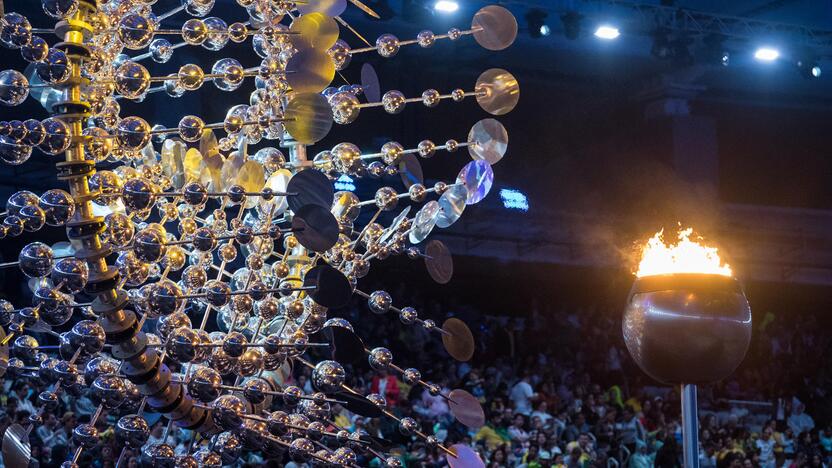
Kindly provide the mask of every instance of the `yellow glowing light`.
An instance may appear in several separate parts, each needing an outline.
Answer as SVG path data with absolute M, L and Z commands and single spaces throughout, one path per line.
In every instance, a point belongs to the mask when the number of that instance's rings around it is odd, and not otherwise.
M 636 275 L 640 277 L 678 273 L 691 273 L 714 274 L 726 276 L 732 276 L 731 266 L 722 262 L 716 247 L 705 246 L 690 238 L 693 232 L 693 228 L 687 228 L 679 231 L 678 240 L 675 244 L 666 244 L 663 237 L 663 230 L 656 233 L 642 248 L 641 257 Z

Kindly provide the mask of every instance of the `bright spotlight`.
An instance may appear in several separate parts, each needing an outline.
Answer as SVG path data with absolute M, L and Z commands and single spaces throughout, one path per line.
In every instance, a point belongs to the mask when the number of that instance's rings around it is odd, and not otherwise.
M 549 35 L 551 31 L 549 26 L 545 24 L 541 26 L 540 26 L 539 30 L 541 35 L 544 36 L 549 36 Z
M 451 13 L 456 11 L 459 9 L 459 5 L 456 1 L 448 0 L 438 0 L 434 5 L 434 9 L 441 12 L 446 13 Z
M 822 71 L 820 67 L 819 66 L 815 66 L 811 68 L 811 75 L 816 78 L 819 78 L 821 75 Z
M 755 52 L 754 57 L 759 60 L 769 62 L 773 61 L 779 58 L 780 53 L 777 49 L 766 47 L 760 47 Z
M 602 25 L 597 28 L 594 34 L 596 37 L 607 40 L 617 39 L 620 35 L 620 32 L 618 28 L 611 26 L 606 25 Z

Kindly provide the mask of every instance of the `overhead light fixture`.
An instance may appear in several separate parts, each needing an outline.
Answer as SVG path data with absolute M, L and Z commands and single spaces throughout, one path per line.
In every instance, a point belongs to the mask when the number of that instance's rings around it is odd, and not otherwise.
M 704 54 L 705 52 L 704 61 L 707 63 L 715 65 L 728 66 L 730 63 L 730 53 L 725 46 L 726 36 L 717 34 L 707 36 L 702 40 L 705 47 Z
M 561 16 L 561 20 L 563 24 L 564 35 L 567 39 L 574 40 L 580 36 L 582 15 L 574 11 L 569 11 Z
M 594 34 L 596 37 L 607 40 L 612 40 L 617 38 L 621 35 L 619 29 L 613 26 L 605 25 L 600 25 L 596 30 Z
M 434 10 L 445 13 L 451 13 L 456 12 L 459 8 L 458 2 L 450 0 L 438 0 L 434 5 Z
M 762 61 L 771 62 L 776 60 L 780 57 L 780 52 L 776 49 L 768 47 L 761 47 L 756 50 L 754 56 L 758 60 Z
M 525 18 L 527 22 L 530 36 L 533 38 L 539 38 L 543 36 L 548 36 L 550 32 L 550 29 L 546 22 L 548 14 L 542 10 L 538 9 L 531 9 L 526 13 Z

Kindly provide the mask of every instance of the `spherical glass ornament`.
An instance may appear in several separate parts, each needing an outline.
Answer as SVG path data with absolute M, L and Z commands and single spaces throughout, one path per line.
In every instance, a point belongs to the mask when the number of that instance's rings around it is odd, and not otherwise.
M 344 40 L 338 39 L 332 47 L 327 52 L 333 60 L 336 70 L 343 70 L 348 66 L 351 60 L 352 56 L 350 52 L 351 48 Z
M 180 85 L 178 79 L 168 79 L 163 82 L 163 88 L 166 94 L 171 97 L 176 98 L 180 97 L 184 94 L 186 90 Z
M 182 0 L 183 7 L 185 5 L 185 10 L 189 15 L 199 17 L 203 17 L 210 12 L 214 5 L 214 0 Z
M 93 426 L 89 424 L 82 424 L 75 427 L 72 432 L 72 441 L 82 447 L 88 449 L 94 448 L 99 442 L 99 431 Z
M 385 167 L 381 161 L 372 161 L 367 167 L 367 171 L 370 176 L 374 178 L 379 178 L 384 175 L 384 171 Z
M 22 121 L 18 120 L 13 120 L 6 122 L 7 126 L 4 132 L 11 138 L 16 141 L 22 142 L 21 140 L 26 136 L 27 131 Z
M 115 87 L 119 94 L 129 99 L 136 99 L 145 95 L 150 85 L 150 73 L 144 66 L 132 61 L 128 61 L 117 68 L 114 78 L 115 83 Z
M 152 284 L 148 292 L 146 310 L 150 317 L 155 318 L 171 314 L 179 309 L 183 305 L 182 293 L 179 287 L 173 282 L 169 280 L 165 280 Z
M 137 13 L 128 13 L 121 18 L 118 25 L 117 30 L 119 38 L 126 48 L 132 50 L 138 50 L 147 47 L 153 38 L 155 26 L 155 23 L 150 19 Z
M 434 107 L 440 103 L 441 99 L 440 94 L 437 90 L 433 89 L 428 89 L 423 92 L 421 98 L 422 96 L 422 103 L 427 107 Z
M 119 248 L 128 246 L 132 241 L 135 231 L 135 227 L 131 220 L 126 215 L 119 213 L 111 213 L 105 217 L 106 230 L 106 236 L 109 243 L 115 247 Z
M 403 307 L 399 315 L 400 320 L 403 324 L 408 325 L 415 323 L 418 318 L 418 312 L 414 308 L 410 307 Z
M 435 143 L 430 140 L 423 140 L 417 145 L 418 152 L 420 156 L 426 159 L 432 157 L 436 151 L 436 147 Z
M 382 157 L 383 162 L 389 165 L 398 163 L 399 158 L 401 157 L 405 149 L 401 144 L 397 142 L 392 141 L 384 144 L 381 149 Z
M 73 217 L 75 210 L 75 205 L 74 200 L 68 192 L 58 189 L 53 189 L 46 192 L 40 197 L 38 205 L 44 212 L 46 216 L 46 224 L 52 226 L 62 226 Z
M 222 75 L 222 77 L 214 78 L 213 81 L 216 87 L 224 91 L 234 91 L 243 83 L 245 76 L 245 71 L 238 60 L 231 58 L 225 58 L 217 61 L 212 68 L 211 73 Z
M 62 83 L 68 79 L 71 74 L 71 63 L 65 52 L 59 49 L 54 48 L 50 48 L 45 59 L 35 65 L 38 76 L 45 82 L 51 84 L 57 84 Z
M 149 275 L 149 265 L 145 262 L 139 260 L 133 251 L 128 250 L 124 252 L 120 253 L 115 263 L 119 273 L 125 278 L 127 285 L 136 286 L 145 282 Z
M 448 32 L 448 36 L 450 40 L 457 40 L 462 37 L 462 33 L 460 29 L 456 28 L 451 28 Z
M 403 93 L 396 90 L 392 90 L 385 93 L 382 97 L 382 103 L 385 111 L 391 114 L 398 114 L 403 110 L 406 104 L 406 99 Z
M 451 93 L 451 95 L 452 99 L 456 102 L 461 102 L 465 97 L 465 91 L 461 89 L 454 89 Z
M 86 285 L 89 278 L 89 269 L 86 261 L 73 257 L 58 260 L 53 269 L 51 278 L 54 284 L 63 284 L 62 289 L 72 294 L 76 294 L 82 291 Z
M 24 206 L 19 212 L 18 215 L 23 222 L 24 230 L 28 232 L 34 232 L 42 228 L 45 223 L 45 213 L 41 208 L 35 205 Z
M 88 127 L 83 130 L 82 134 L 86 137 L 84 145 L 85 151 L 85 156 L 89 159 L 98 162 L 104 161 L 110 154 L 113 148 L 113 139 L 109 137 L 109 133 L 104 129 L 97 127 Z
M 329 103 L 332 109 L 334 121 L 339 124 L 348 124 L 353 122 L 358 117 L 360 110 L 358 98 L 351 92 L 339 92 L 332 95 L 329 99 Z
M 231 24 L 228 28 L 228 36 L 232 42 L 238 43 L 242 43 L 247 39 L 248 35 L 248 29 L 246 25 L 240 22 L 236 22 Z
M 201 118 L 191 115 L 183 116 L 178 125 L 179 136 L 184 140 L 188 142 L 194 142 L 199 141 L 202 135 L 205 125 Z
M 324 360 L 315 365 L 312 374 L 312 382 L 317 389 L 325 393 L 333 393 L 341 390 L 341 386 L 344 382 L 346 375 L 344 368 L 338 362 L 329 360 Z
M 184 22 L 181 29 L 181 36 L 184 41 L 191 45 L 201 45 L 208 38 L 208 28 L 203 20 L 193 18 Z
M 39 197 L 31 191 L 17 191 L 7 199 L 6 208 L 8 214 L 15 215 L 25 206 L 33 205 L 37 205 L 39 201 Z
M 124 183 L 124 187 L 122 191 L 122 199 L 128 211 L 141 211 L 150 207 L 154 200 L 154 194 L 157 188 L 150 182 L 143 178 L 133 178 L 128 180 Z
M 376 40 L 376 48 L 380 56 L 387 58 L 395 56 L 400 48 L 400 42 L 398 38 L 391 34 L 383 34 Z
M 31 41 L 27 44 L 21 47 L 21 55 L 23 59 L 31 63 L 41 62 L 47 58 L 49 50 L 49 45 L 44 39 L 38 36 L 32 36 Z
M 390 187 L 383 187 L 377 190 L 374 198 L 376 206 L 384 211 L 388 211 L 393 209 L 397 206 L 398 199 L 396 191 Z
M 18 71 L 9 69 L 0 72 L 0 103 L 9 106 L 15 106 L 20 104 L 25 101 L 29 94 L 28 81 L 24 75 Z
M 368 304 L 372 312 L 379 314 L 385 314 L 389 309 L 392 304 L 392 297 L 385 291 L 380 290 L 372 292 L 368 300 Z
M 192 91 L 199 89 L 202 85 L 204 81 L 204 72 L 197 64 L 187 64 L 180 67 L 177 76 L 178 85 L 185 89 L 185 90 Z
M 20 165 L 27 161 L 31 155 L 32 151 L 32 146 L 21 144 L 6 136 L 0 136 L 0 157 L 6 164 L 13 165 Z
M 29 119 L 23 122 L 23 124 L 26 133 L 21 140 L 21 143 L 30 146 L 37 146 L 41 144 L 45 137 L 45 130 L 43 125 L 40 121 L 33 119 Z
M 414 433 L 419 429 L 419 425 L 417 421 L 410 417 L 403 417 L 399 422 L 399 429 L 402 434 L 406 435 L 410 435 Z
M 116 440 L 121 444 L 134 449 L 140 448 L 146 444 L 150 434 L 150 429 L 148 423 L 142 416 L 131 414 L 120 417 L 116 425 L 115 430 Z
M 430 47 L 434 45 L 436 40 L 435 35 L 432 31 L 428 30 L 423 30 L 418 33 L 417 37 L 417 41 L 420 47 L 426 48 Z
M 56 19 L 63 19 L 76 13 L 78 9 L 78 0 L 42 0 L 42 6 L 45 13 L 49 16 Z
M 116 138 L 119 145 L 128 150 L 140 150 L 149 143 L 151 135 L 150 125 L 142 118 L 135 116 L 131 116 L 123 119 L 118 123 L 116 131 Z
M 331 152 L 336 169 L 340 172 L 350 172 L 353 167 L 360 159 L 361 153 L 359 148 L 355 145 L 351 143 L 340 143 L 333 147 Z
M 47 245 L 40 242 L 35 242 L 27 245 L 21 250 L 18 257 L 19 267 L 24 274 L 31 278 L 39 278 L 47 275 L 51 272 L 54 262 L 54 255 L 52 249 Z
M 72 138 L 70 130 L 67 124 L 56 118 L 49 118 L 42 121 L 42 126 L 44 130 L 44 137 L 39 147 L 45 153 L 53 155 L 58 154 L 66 150 L 71 143 Z
M 172 57 L 174 50 L 170 41 L 164 38 L 156 38 L 150 43 L 149 50 L 153 61 L 159 63 L 167 63 Z
M 207 36 L 202 46 L 209 50 L 217 51 L 223 48 L 227 43 L 229 39 L 227 32 L 229 26 L 221 18 L 213 17 L 209 17 L 204 20 L 207 30 Z
M 17 49 L 29 43 L 32 36 L 32 28 L 28 20 L 22 15 L 12 12 L 4 14 L 0 23 L 0 41 L 5 46 L 12 49 Z

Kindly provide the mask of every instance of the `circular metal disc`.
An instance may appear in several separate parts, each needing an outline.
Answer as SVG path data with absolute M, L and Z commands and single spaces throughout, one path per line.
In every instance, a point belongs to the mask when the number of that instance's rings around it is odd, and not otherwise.
M 317 93 L 305 93 L 294 95 L 286 106 L 285 115 L 287 120 L 283 122 L 287 131 L 294 139 L 303 144 L 313 144 L 322 139 L 328 134 L 333 124 L 332 115 L 332 110 L 325 97 Z
M 326 176 L 318 170 L 312 169 L 306 169 L 295 174 L 289 181 L 286 188 L 287 192 L 295 195 L 287 196 L 289 208 L 294 212 L 298 212 L 303 207 L 310 204 L 318 205 L 328 209 L 332 202 L 334 195 L 334 186 Z
M 508 135 L 504 126 L 498 121 L 492 118 L 488 118 L 478 121 L 471 129 L 468 136 L 468 150 L 471 157 L 475 160 L 483 160 L 492 165 L 500 161 L 507 151 Z
M 304 247 L 315 252 L 323 252 L 330 249 L 337 242 L 339 234 L 339 225 L 335 218 L 328 209 L 320 205 L 314 204 L 310 204 L 302 207 L 295 213 L 292 222 L 293 234 Z
M 443 344 L 447 352 L 455 359 L 462 362 L 470 360 L 474 353 L 475 345 L 473 336 L 468 326 L 462 321 L 456 318 L 450 318 L 443 323 L 442 329 L 449 334 L 442 334 L 442 338 Z
M 455 184 L 448 187 L 439 199 L 438 202 L 440 209 L 436 219 L 436 226 L 442 228 L 446 228 L 455 223 L 461 216 L 465 208 L 468 195 L 468 190 L 463 184 Z
M 460 389 L 455 389 L 449 393 L 449 407 L 455 419 L 464 425 L 472 429 L 478 429 L 484 425 L 485 417 L 483 409 L 479 401 L 467 391 Z
M 2 450 L 4 465 L 8 467 L 24 467 L 28 466 L 31 458 L 31 448 L 28 435 L 26 429 L 20 425 L 15 423 L 7 428 L 3 437 Z
M 484 468 L 484 463 L 476 452 L 465 444 L 455 444 L 450 447 L 452 452 L 456 453 L 456 456 L 446 455 L 446 459 L 450 468 Z
M 475 89 L 477 93 L 484 92 L 484 95 L 477 95 L 477 101 L 483 110 L 493 115 L 502 115 L 511 111 L 516 105 L 519 99 L 519 84 L 515 77 L 507 71 L 502 69 L 494 68 L 485 71 L 481 74 L 476 83 Z
M 266 181 L 264 186 L 269 188 L 275 192 L 287 193 L 288 183 L 292 176 L 291 172 L 286 169 L 280 169 L 272 174 Z M 271 216 L 276 217 L 283 213 L 288 206 L 287 199 L 289 197 L 276 195 L 270 200 L 266 200 L 262 197 L 258 197 L 261 209 L 266 213 L 273 204 L 274 206 Z
M 259 192 L 264 188 L 265 180 L 265 171 L 263 165 L 256 161 L 250 160 L 242 165 L 237 173 L 236 179 L 236 183 L 244 188 L 248 192 Z M 261 197 L 251 196 L 247 196 L 243 206 L 248 209 L 252 208 L 258 204 Z
M 331 345 L 332 359 L 344 364 L 355 364 L 363 361 L 366 355 L 364 344 L 360 338 L 352 331 L 343 327 L 331 326 L 325 328 L 324 332 L 329 335 Z
M 518 25 L 516 19 L 510 11 L 503 7 L 495 5 L 489 5 L 479 10 L 475 15 L 472 21 L 472 29 L 480 29 L 472 34 L 479 45 L 486 49 L 495 51 L 502 50 L 510 46 L 516 38 L 518 30 Z
M 311 49 L 307 49 L 298 52 L 290 58 L 286 65 L 286 80 L 294 91 L 298 93 L 319 93 L 330 85 L 335 75 L 335 66 L 331 58 L 325 50 Z
M 340 16 L 346 9 L 347 5 L 346 0 L 307 0 L 304 2 L 298 2 L 296 3 L 298 11 L 303 15 L 307 15 L 311 13 L 318 12 L 330 17 Z
M 427 270 L 432 279 L 440 284 L 447 284 L 451 279 L 453 275 L 453 260 L 450 252 L 443 242 L 437 240 L 433 240 L 425 246 L 425 257 L 424 259 Z
M 304 287 L 314 286 L 316 288 L 306 292 L 316 303 L 328 308 L 333 309 L 341 307 L 347 304 L 353 293 L 352 287 L 348 279 L 338 270 L 328 265 L 318 265 L 307 272 L 304 278 Z
M 337 399 L 345 402 L 342 406 L 351 412 L 367 418 L 372 418 L 381 417 L 383 414 L 380 408 L 374 404 L 368 399 L 360 395 L 358 395 L 348 392 L 342 392 L 333 396 Z
M 361 84 L 364 96 L 365 96 L 368 102 L 379 102 L 381 99 L 381 89 L 378 76 L 373 66 L 368 63 L 363 63 L 361 70 Z
M 441 209 L 438 201 L 432 200 L 425 204 L 414 217 L 413 222 L 413 226 L 408 236 L 411 243 L 417 244 L 423 241 L 430 233 L 436 225 L 438 215 Z
M 303 15 L 294 19 L 291 24 L 289 30 L 298 34 L 290 35 L 292 44 L 299 50 L 315 49 L 324 52 L 333 46 L 337 40 L 340 32 L 338 25 L 332 17 L 341 13 L 330 15 L 324 11 L 319 7 L 327 8 L 331 3 L 340 3 L 337 1 L 330 0 L 322 1 L 314 0 L 307 3 L 306 7 L 312 6 L 312 9 L 317 10 Z M 346 0 L 340 0 L 345 8 Z
M 412 185 L 417 183 L 422 184 L 425 182 L 421 165 L 417 157 L 411 152 L 400 157 L 398 164 L 399 173 L 404 186 L 409 189 Z
M 466 205 L 476 204 L 487 196 L 493 184 L 493 170 L 488 162 L 483 160 L 471 161 L 464 166 L 457 176 L 456 183 L 465 185 L 467 192 Z

